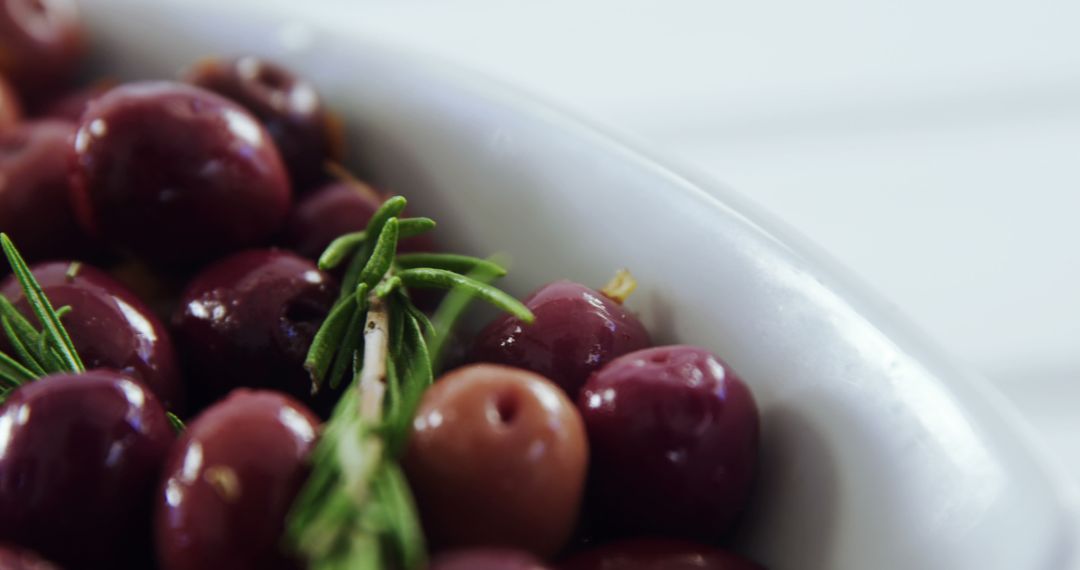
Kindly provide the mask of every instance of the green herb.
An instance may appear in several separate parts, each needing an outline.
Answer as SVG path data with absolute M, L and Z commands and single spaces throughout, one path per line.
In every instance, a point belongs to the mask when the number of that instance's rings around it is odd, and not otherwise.
M 71 307 L 65 306 L 55 309 L 45 295 L 40 284 L 34 277 L 27 264 L 7 234 L 0 233 L 0 246 L 20 285 L 33 314 L 42 325 L 42 330 L 37 330 L 30 321 L 19 312 L 6 297 L 0 296 L 0 324 L 15 355 L 10 355 L 0 352 L 0 401 L 4 401 L 13 390 L 29 382 L 54 373 L 66 373 L 77 374 L 85 371 L 85 367 L 61 321 L 63 317 L 71 312 Z M 74 279 L 82 267 L 80 262 L 72 262 L 64 276 L 68 279 Z M 179 431 L 183 429 L 183 422 L 174 414 L 167 412 L 168 419 L 173 427 Z
M 471 298 L 483 299 L 531 323 L 532 314 L 518 301 L 489 284 L 506 270 L 491 261 L 464 256 L 443 254 L 397 254 L 398 240 L 432 229 L 435 223 L 426 218 L 398 218 L 407 203 L 403 197 L 392 197 L 372 217 L 365 231 L 343 236 L 330 245 L 319 260 L 322 268 L 348 264 L 339 299 L 313 340 L 306 362 L 314 390 L 341 385 L 350 374 L 349 386 L 335 408 L 310 459 L 312 472 L 289 512 L 286 534 L 290 546 L 304 559 L 309 570 L 414 570 L 425 565 L 425 546 L 415 505 L 397 460 L 406 445 L 415 411 L 426 388 L 433 381 L 433 362 L 438 357 L 429 350 L 429 341 L 435 340 L 441 352 L 450 328 Z M 438 287 L 452 289 L 440 313 L 444 316 L 434 324 L 410 302 L 408 287 Z

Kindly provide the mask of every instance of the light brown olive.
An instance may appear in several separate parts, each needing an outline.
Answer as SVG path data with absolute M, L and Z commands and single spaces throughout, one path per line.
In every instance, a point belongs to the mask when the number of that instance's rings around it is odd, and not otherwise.
M 447 373 L 428 390 L 419 406 L 404 466 L 416 497 L 427 534 L 435 549 L 479 546 L 520 548 L 545 559 L 559 551 L 572 532 L 579 511 L 587 465 L 587 445 L 581 417 L 559 387 L 538 374 L 515 368 L 481 363 Z

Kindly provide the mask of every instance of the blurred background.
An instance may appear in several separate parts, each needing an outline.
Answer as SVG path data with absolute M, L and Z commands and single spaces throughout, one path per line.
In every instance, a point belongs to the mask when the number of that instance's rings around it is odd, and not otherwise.
M 359 33 L 470 68 L 520 88 L 732 186 L 774 212 L 823 247 L 899 307 L 950 352 L 983 372 L 1017 405 L 1055 454 L 1080 476 L 1080 242 L 1080 12 L 1077 0 L 870 0 L 719 2 L 714 0 L 551 2 L 460 0 L 442 2 L 323 0 L 319 3 L 350 15 Z

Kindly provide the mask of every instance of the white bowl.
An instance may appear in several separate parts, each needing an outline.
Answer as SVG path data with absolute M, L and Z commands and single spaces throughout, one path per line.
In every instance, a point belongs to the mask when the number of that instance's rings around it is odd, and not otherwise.
M 774 569 L 1061 569 L 1077 563 L 1077 525 L 1069 490 L 1031 447 L 1023 429 L 982 380 L 949 362 L 898 314 L 802 239 L 728 189 L 672 171 L 659 162 L 520 94 L 436 62 L 383 48 L 350 34 L 348 22 L 293 6 L 243 1 L 171 0 L 84 0 L 100 68 L 126 78 L 166 77 L 203 55 L 253 53 L 279 59 L 313 80 L 351 127 L 352 164 L 385 188 L 404 195 L 440 221 L 442 239 L 448 246 L 478 253 L 508 251 L 516 263 L 504 285 L 519 294 L 560 276 L 599 286 L 620 266 L 630 267 L 642 285 L 631 302 L 659 341 L 699 343 L 715 350 L 741 373 L 755 391 L 763 417 L 763 459 L 757 495 L 737 540 L 738 548 Z

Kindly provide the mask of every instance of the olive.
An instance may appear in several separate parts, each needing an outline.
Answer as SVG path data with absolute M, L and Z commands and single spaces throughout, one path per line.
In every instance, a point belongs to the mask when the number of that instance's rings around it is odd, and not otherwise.
M 548 570 L 548 567 L 529 553 L 510 549 L 480 548 L 442 553 L 434 558 L 429 565 L 428 570 Z
M 559 565 L 559 570 L 764 570 L 762 566 L 755 564 L 729 552 L 714 547 L 683 541 L 646 538 L 609 543 L 575 555 Z
M 326 389 L 315 399 L 310 395 L 311 379 L 303 365 L 312 339 L 336 300 L 338 288 L 333 278 L 318 270 L 314 263 L 289 252 L 276 250 L 252 250 L 232 255 L 205 268 L 189 284 L 173 317 L 174 330 L 187 366 L 192 390 L 199 393 L 193 398 L 207 404 L 238 387 L 278 389 L 308 403 L 319 413 L 327 414 L 336 399 L 336 393 Z
M 729 366 L 705 349 L 689 346 L 662 346 L 639 351 L 617 358 L 589 378 L 577 402 L 587 430 L 591 452 L 589 492 L 590 512 L 600 529 L 619 534 L 647 534 L 713 540 L 728 530 L 746 503 L 756 469 L 759 433 L 757 406 L 748 388 Z
M 148 524 L 156 482 L 168 449 L 174 439 L 173 431 L 157 398 L 141 382 L 114 371 L 95 370 L 80 374 L 58 374 L 42 378 L 15 389 L 0 408 L 0 539 L 28 547 L 63 565 L 75 568 L 146 568 L 152 549 Z
M 6 75 L 23 95 L 28 97 L 41 95 L 66 84 L 74 72 L 85 49 L 82 26 L 74 0 L 0 0 L 0 73 Z
M 159 566 L 162 570 L 245 569 L 287 569 L 297 567 L 281 548 L 285 517 L 306 476 L 305 459 L 315 444 L 320 422 L 309 409 L 286 395 L 274 392 L 239 389 L 207 409 L 193 420 L 169 452 L 156 502 L 154 525 Z
M 58 566 L 41 558 L 40 556 L 33 552 L 14 545 L 4 544 L 0 544 L 0 570 L 59 570 Z
M 333 240 L 345 234 L 364 230 L 372 216 L 382 203 L 384 199 L 370 187 L 349 181 L 341 181 L 328 184 L 300 198 L 285 225 L 282 238 L 282 245 L 310 259 L 316 260 Z
M 61 319 L 78 353 L 88 368 L 107 368 L 120 371 L 144 382 L 168 410 L 182 412 L 185 401 L 184 387 L 173 344 L 164 326 L 149 308 L 125 287 L 105 273 L 86 264 L 67 262 L 52 262 L 34 265 L 31 270 L 53 307 L 70 306 L 72 311 Z M 26 317 L 36 322 L 15 276 L 9 276 L 0 286 L 0 295 L 7 297 Z
M 18 123 L 22 116 L 22 109 L 14 89 L 4 77 L 0 74 L 0 132 Z
M 270 137 L 254 117 L 238 105 L 218 95 L 193 86 L 167 82 L 141 82 L 117 86 L 91 102 L 80 121 L 73 145 L 73 201 L 81 223 L 92 234 L 102 236 L 161 266 L 188 265 L 263 242 L 279 229 L 291 205 L 291 193 L 285 169 Z
M 596 291 L 578 283 L 562 280 L 545 285 L 524 299 L 524 304 L 535 314 L 535 322 L 527 326 L 509 314 L 497 319 L 480 332 L 475 341 L 469 359 L 475 362 L 488 362 L 523 368 L 545 376 L 560 386 L 574 399 L 589 375 L 616 357 L 651 345 L 649 334 L 635 316 L 615 301 Z
M 0 131 L 0 231 L 7 232 L 25 257 L 30 261 L 71 257 L 81 258 L 96 252 L 97 248 L 79 228 L 68 198 L 70 187 L 68 178 L 66 157 L 74 131 L 73 125 L 64 121 L 46 120 L 21 123 L 10 129 Z
M 184 77 L 187 82 L 215 92 L 237 102 L 259 119 L 273 138 L 291 175 L 294 187 L 298 192 L 326 177 L 323 165 L 328 161 L 340 161 L 342 153 L 341 137 L 336 124 L 324 107 L 319 96 L 313 86 L 282 66 L 256 57 L 246 56 L 233 59 L 207 58 L 197 63 Z
M 522 549 L 542 558 L 556 553 L 567 541 L 575 524 L 583 491 L 588 451 L 580 417 L 566 396 L 553 384 L 535 373 L 498 365 L 482 364 L 459 368 L 443 376 L 424 394 L 415 417 L 412 436 L 402 464 L 413 490 L 427 535 L 436 549 L 494 546 Z

